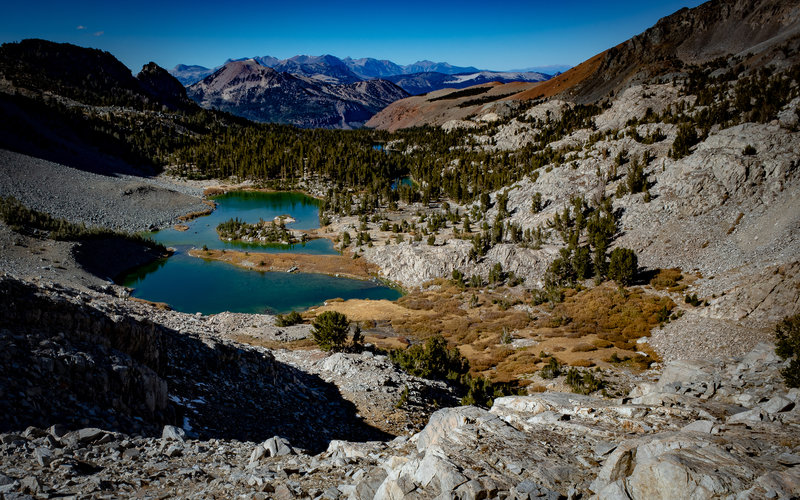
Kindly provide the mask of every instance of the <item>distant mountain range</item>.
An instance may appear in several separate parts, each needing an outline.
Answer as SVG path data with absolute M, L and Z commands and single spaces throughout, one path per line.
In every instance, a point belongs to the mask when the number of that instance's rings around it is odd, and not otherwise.
M 226 63 L 252 59 L 265 66 L 281 71 L 326 80 L 330 83 L 352 83 L 356 81 L 417 73 L 432 72 L 445 74 L 474 73 L 481 71 L 474 67 L 458 67 L 445 62 L 434 62 L 425 60 L 404 66 L 400 66 L 389 60 L 379 60 L 372 58 L 353 59 L 348 57 L 343 60 L 331 55 L 313 56 L 300 55 L 287 59 L 280 60 L 271 56 L 262 56 L 250 58 L 229 59 Z M 194 84 L 222 67 L 208 68 L 202 66 L 178 64 L 170 73 L 186 86 Z
M 412 74 L 388 76 L 386 79 L 396 84 L 412 95 L 419 95 L 447 88 L 460 89 L 476 85 L 494 82 L 506 83 L 515 82 L 538 82 L 547 80 L 552 77 L 547 74 L 528 72 L 502 72 L 481 71 L 472 73 L 446 74 L 435 72 L 416 73 Z
M 388 60 L 379 60 L 372 58 L 354 59 L 350 58 L 340 59 L 332 55 L 312 56 L 299 55 L 291 58 L 282 60 L 269 56 L 256 57 L 251 59 L 262 65 L 279 71 L 309 78 L 327 84 L 346 84 L 375 79 L 385 79 L 393 82 L 411 94 L 418 94 L 446 88 L 462 88 L 467 86 L 495 81 L 506 83 L 512 81 L 542 81 L 550 78 L 551 74 L 529 71 L 507 72 L 481 71 L 474 67 L 458 67 L 445 62 L 420 61 L 403 66 Z M 176 66 L 170 73 L 186 86 L 191 86 L 223 67 L 209 68 L 198 66 L 181 65 Z M 228 60 L 226 63 L 246 60 L 246 59 Z
M 403 67 L 387 60 L 339 58 L 329 55 L 317 56 L 297 56 L 282 60 L 269 56 L 229 61 L 217 68 L 179 65 L 171 73 L 187 87 L 187 95 L 203 107 L 221 110 L 256 121 L 286 123 L 304 127 L 345 128 L 360 127 L 376 113 L 395 101 L 413 94 L 422 94 L 445 88 L 460 88 L 497 81 L 504 83 L 515 81 L 537 82 L 549 79 L 551 75 L 529 72 L 500 72 L 480 71 L 473 67 L 458 67 L 445 63 L 422 61 Z
M 557 64 L 555 65 L 537 66 L 518 69 L 512 69 L 508 72 L 533 72 L 549 74 L 554 76 L 561 73 L 567 71 L 574 66 L 568 65 L 561 65 Z
M 187 95 L 203 107 L 225 111 L 256 121 L 284 123 L 305 127 L 334 128 L 353 128 L 362 126 L 373 115 L 394 101 L 407 97 L 408 93 L 389 81 L 377 79 L 365 81 L 350 75 L 346 67 L 317 57 L 315 61 L 295 61 L 275 66 L 283 68 L 294 69 L 295 73 L 277 70 L 264 65 L 256 59 L 229 62 L 210 75 L 187 88 Z M 324 66 L 328 74 L 314 73 L 311 68 Z M 312 73 L 303 75 L 301 71 Z

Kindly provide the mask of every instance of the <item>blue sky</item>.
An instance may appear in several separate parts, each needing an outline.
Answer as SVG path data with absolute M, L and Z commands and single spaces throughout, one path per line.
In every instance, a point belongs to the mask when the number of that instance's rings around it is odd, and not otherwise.
M 134 3 L 107 1 L 74 2 L 56 1 L 6 2 L 0 21 L 0 42 L 9 42 L 32 37 L 107 50 L 136 72 L 149 60 L 169 69 L 179 63 L 217 66 L 229 58 L 269 55 L 284 58 L 299 54 L 319 55 L 325 53 L 341 57 L 373 57 L 405 64 L 424 59 L 497 70 L 559 64 L 574 65 L 651 27 L 658 19 L 683 7 L 700 5 L 698 0 L 608 1 L 461 1 L 411 0 L 406 2 L 305 0 L 227 2 L 147 0 Z

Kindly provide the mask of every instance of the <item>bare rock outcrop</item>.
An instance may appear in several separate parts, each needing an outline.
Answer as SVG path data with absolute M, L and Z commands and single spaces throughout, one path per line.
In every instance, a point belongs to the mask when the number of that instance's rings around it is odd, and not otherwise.
M 443 408 L 434 413 L 419 434 L 396 438 L 364 428 L 351 406 L 339 397 L 359 393 L 379 407 L 382 396 L 392 399 L 402 384 L 412 393 L 426 390 L 426 384 L 399 372 L 373 353 L 332 355 L 280 352 L 276 360 L 268 351 L 228 341 L 224 331 L 211 333 L 204 328 L 238 328 L 248 320 L 228 315 L 217 322 L 203 321 L 177 334 L 162 323 L 179 324 L 192 316 L 161 311 L 153 323 L 136 316 L 150 306 L 128 304 L 116 298 L 44 285 L 35 287 L 6 276 L 0 282 L 3 298 L 2 334 L 4 353 L 30 352 L 29 360 L 4 358 L 3 399 L 22 389 L 34 405 L 14 408 L 17 418 L 4 424 L 0 438 L 0 494 L 132 495 L 142 491 L 154 495 L 179 493 L 188 499 L 246 494 L 260 498 L 509 498 L 790 498 L 800 494 L 800 391 L 784 387 L 779 371 L 786 364 L 764 343 L 742 357 L 675 361 L 644 375 L 626 398 L 612 399 L 555 392 L 498 398 L 490 411 L 474 407 Z M 92 373 L 86 389 L 107 391 L 106 397 L 134 401 L 154 388 L 120 387 L 112 377 L 151 371 L 168 388 L 168 424 L 148 413 L 129 419 L 119 401 L 106 404 L 95 393 L 89 406 L 75 387 L 61 386 L 59 390 L 76 398 L 70 408 L 77 420 L 50 410 L 36 391 L 48 366 L 61 366 L 63 358 L 84 360 L 58 380 L 70 382 L 69 373 Z M 60 324 L 61 335 L 41 336 L 56 324 Z M 92 336 L 97 353 L 81 343 Z M 117 364 L 107 370 L 106 359 Z
M 192 316 L 162 310 L 163 317 L 153 313 L 155 307 L 128 302 L 115 297 L 51 285 L 26 283 L 8 275 L 0 278 L 0 344 L 5 348 L 0 356 L 0 395 L 0 431 L 61 424 L 71 429 L 89 426 L 131 434 L 160 436 L 165 424 L 181 428 L 194 437 L 251 440 L 262 440 L 277 435 L 290 439 L 295 446 L 311 450 L 324 448 L 331 439 L 386 439 L 389 435 L 362 422 L 351 403 L 343 399 L 337 388 L 319 377 L 277 361 L 268 350 L 233 342 L 222 332 L 187 328 L 179 331 L 162 323 L 176 325 Z M 163 316 L 176 316 L 169 322 Z
M 660 190 L 668 209 L 686 215 L 696 216 L 727 203 L 745 202 L 749 205 L 759 205 L 773 201 L 776 195 L 788 187 L 787 183 L 796 176 L 800 147 L 796 134 L 777 126 L 748 123 L 721 130 L 700 143 L 691 155 L 679 161 L 677 165 L 658 178 Z M 742 153 L 748 146 L 755 147 L 756 153 L 748 157 Z
M 450 240 L 445 245 L 435 246 L 407 243 L 368 248 L 363 251 L 364 258 L 380 267 L 384 277 L 411 287 L 418 287 L 423 283 L 441 277 L 450 275 L 453 269 L 464 268 L 470 265 L 469 254 L 471 243 L 463 240 Z
M 641 498 L 792 497 L 800 493 L 800 473 L 797 441 L 791 437 L 800 427 L 799 391 L 783 389 L 777 370 L 783 364 L 767 343 L 761 345 L 744 357 L 714 361 L 677 362 L 666 365 L 657 383 L 642 382 L 627 399 L 607 400 L 571 394 L 553 393 L 499 398 L 490 412 L 473 407 L 444 409 L 434 414 L 425 429 L 411 439 L 417 447 L 383 462 L 386 477 L 376 491 L 376 498 L 434 498 L 444 496 L 535 498 Z

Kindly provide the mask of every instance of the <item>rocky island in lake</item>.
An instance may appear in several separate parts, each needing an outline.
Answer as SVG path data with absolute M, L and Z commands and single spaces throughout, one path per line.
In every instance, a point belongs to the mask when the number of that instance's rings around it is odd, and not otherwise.
M 308 235 L 303 232 L 296 232 L 286 228 L 286 224 L 295 221 L 288 216 L 277 216 L 276 220 L 268 221 L 260 220 L 256 223 L 250 224 L 236 218 L 221 223 L 217 226 L 216 230 L 220 238 L 227 241 L 237 241 L 249 243 L 265 243 L 292 245 L 309 241 Z

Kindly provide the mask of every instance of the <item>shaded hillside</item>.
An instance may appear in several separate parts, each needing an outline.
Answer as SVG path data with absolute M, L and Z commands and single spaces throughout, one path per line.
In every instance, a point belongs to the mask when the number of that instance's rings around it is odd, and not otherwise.
M 167 72 L 153 63 L 146 64 L 135 78 L 128 68 L 107 52 L 71 45 L 33 39 L 0 45 L 0 79 L 5 81 L 0 90 L 0 109 L 5 118 L 0 125 L 0 147 L 61 163 L 77 168 L 102 173 L 122 172 L 129 173 L 153 173 L 157 167 L 152 157 L 143 153 L 143 142 L 160 140 L 156 136 L 163 123 L 154 113 L 168 111 L 184 117 L 203 111 L 186 96 L 185 89 Z M 136 122 L 132 116 L 138 113 L 150 114 L 155 119 Z
M 0 363 L 0 386 L 5 396 L 0 404 L 0 430 L 5 431 L 36 425 L 46 428 L 56 422 L 74 430 L 89 425 L 108 430 L 159 436 L 164 424 L 183 426 L 199 437 L 261 441 L 275 435 L 288 436 L 296 446 L 322 451 L 332 439 L 372 440 L 390 437 L 385 433 L 363 423 L 355 414 L 355 406 L 343 399 L 334 385 L 275 360 L 271 354 L 212 335 L 194 335 L 185 331 L 176 331 L 142 317 L 122 316 L 116 305 L 102 297 L 84 302 L 74 292 L 55 287 L 43 289 L 4 275 L 0 280 L 0 321 L 4 363 Z M 304 416 L 302 423 L 293 418 L 299 412 Z
M 194 108 L 177 80 L 153 63 L 146 65 L 138 77 L 134 77 L 129 69 L 108 52 L 36 39 L 30 39 L 15 43 L 7 43 L 0 46 L 0 76 L 15 87 L 40 92 L 47 92 L 91 105 L 114 105 L 145 109 L 161 108 L 164 104 L 171 108 Z

